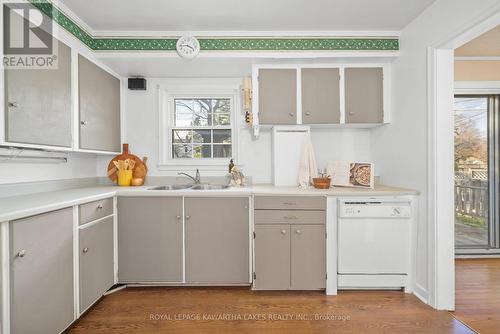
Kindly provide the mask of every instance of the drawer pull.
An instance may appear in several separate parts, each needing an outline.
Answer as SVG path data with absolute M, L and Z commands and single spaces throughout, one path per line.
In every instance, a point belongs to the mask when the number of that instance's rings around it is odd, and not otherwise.
M 296 234 L 301 234 L 301 230 L 296 230 Z
M 178 214 L 176 217 L 177 220 L 180 220 L 181 218 L 180 214 L 179 216 Z
M 16 255 L 16 257 L 21 258 L 25 257 L 26 253 L 26 250 L 23 250 L 19 251 Z
M 100 209 L 98 210 L 103 209 L 103 205 L 101 204 L 100 203 L 97 207 L 97 209 Z
M 282 231 L 281 229 L 281 234 L 285 235 L 286 234 L 286 230 L 284 228 Z
M 83 248 L 82 252 L 84 253 L 88 253 L 89 250 L 88 247 L 84 247 L 86 248 Z
M 282 204 L 287 205 L 297 205 L 296 202 L 285 202 Z
M 191 217 L 188 215 L 185 216 L 186 220 L 189 220 Z
M 297 219 L 297 216 L 284 216 L 284 219 L 289 220 L 293 219 Z

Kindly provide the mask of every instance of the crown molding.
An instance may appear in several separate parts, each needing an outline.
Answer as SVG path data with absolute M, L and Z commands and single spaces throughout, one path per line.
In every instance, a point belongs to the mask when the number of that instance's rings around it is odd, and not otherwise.
M 455 61 L 500 61 L 500 56 L 455 56 Z
M 399 52 L 399 33 L 394 37 L 391 32 L 365 32 L 358 31 L 332 32 L 320 31 L 310 32 L 241 32 L 203 32 L 202 34 L 190 33 L 199 39 L 202 52 L 216 52 L 220 53 L 233 52 L 330 52 L 372 52 L 395 53 Z M 65 6 L 49 0 L 27 0 L 35 7 L 39 9 L 92 50 L 98 52 L 145 52 L 175 52 L 177 39 L 187 32 L 135 32 L 136 36 L 130 36 L 131 32 L 103 32 L 97 33 Z M 105 33 L 108 37 L 102 37 L 100 33 Z M 231 33 L 232 35 L 222 35 Z M 147 36 L 136 37 L 140 35 Z

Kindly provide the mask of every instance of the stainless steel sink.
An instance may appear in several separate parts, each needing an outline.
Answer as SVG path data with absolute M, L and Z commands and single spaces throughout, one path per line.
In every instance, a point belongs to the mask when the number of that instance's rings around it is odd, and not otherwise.
M 162 185 L 164 186 L 160 186 L 149 188 L 147 189 L 149 190 L 179 190 L 188 189 L 192 187 L 192 185 Z
M 198 184 L 193 186 L 189 189 L 194 190 L 221 190 L 229 188 L 229 185 L 225 185 L 207 184 Z

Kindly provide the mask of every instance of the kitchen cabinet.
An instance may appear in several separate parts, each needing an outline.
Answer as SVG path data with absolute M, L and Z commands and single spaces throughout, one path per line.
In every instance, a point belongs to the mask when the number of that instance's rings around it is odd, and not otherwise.
M 119 197 L 118 202 L 118 277 L 120 282 L 183 282 L 183 221 L 182 217 L 183 211 L 182 197 Z
M 297 124 L 297 69 L 276 69 L 260 69 L 258 73 L 259 110 L 259 120 L 260 124 L 282 125 L 293 124 Z
M 256 125 L 300 125 L 323 126 L 327 125 L 336 126 L 348 126 L 353 124 L 357 127 L 371 128 L 389 122 L 390 118 L 390 82 L 384 81 L 384 76 L 390 79 L 390 64 L 375 65 L 367 64 L 342 64 L 322 65 L 300 64 L 253 65 L 252 73 L 253 111 L 255 115 Z
M 46 334 L 60 333 L 74 321 L 74 285 L 73 262 L 73 220 L 72 207 L 60 210 L 46 213 L 9 222 L 10 236 L 10 283 L 11 293 L 10 318 L 11 333 L 15 334 L 19 333 L 26 334 L 32 333 L 41 334 Z
M 228 284 L 249 283 L 249 198 L 242 198 L 185 197 L 185 205 L 186 255 L 186 283 L 224 283 Z
M 5 141 L 11 143 L 39 145 L 72 148 L 72 137 L 71 80 L 71 49 L 60 41 L 56 40 L 58 52 L 58 64 L 56 69 L 38 69 L 34 70 L 22 69 L 5 69 Z
M 78 81 L 79 103 L 79 148 L 84 150 L 120 152 L 121 146 L 120 105 L 120 80 L 81 55 L 78 55 Z
M 379 67 L 377 68 L 358 68 L 344 68 L 345 81 L 345 123 L 383 123 L 384 114 L 383 91 L 383 69 Z
M 258 290 L 309 290 L 324 289 L 326 284 L 326 202 L 324 197 L 284 196 L 255 196 L 255 232 L 254 236 L 255 260 L 254 288 Z
M 302 124 L 336 124 L 340 123 L 340 77 L 339 68 L 301 68 L 301 75 L 302 112 Z
M 82 313 L 96 301 L 110 288 L 114 285 L 114 240 L 113 215 L 97 222 L 81 226 L 79 230 L 79 264 L 80 286 L 80 313 Z

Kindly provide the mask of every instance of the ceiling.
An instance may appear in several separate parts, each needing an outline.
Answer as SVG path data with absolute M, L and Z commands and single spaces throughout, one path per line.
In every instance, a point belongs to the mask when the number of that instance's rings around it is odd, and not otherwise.
M 104 31 L 248 31 L 394 31 L 400 30 L 434 1 L 434 0 L 323 0 L 219 0 L 143 0 L 139 1 L 127 0 L 58 0 L 80 18 L 95 32 Z
M 479 57 L 489 57 L 500 56 L 500 25 L 495 28 L 483 34 L 455 50 L 455 56 L 460 56 L 464 57 L 468 56 Z

